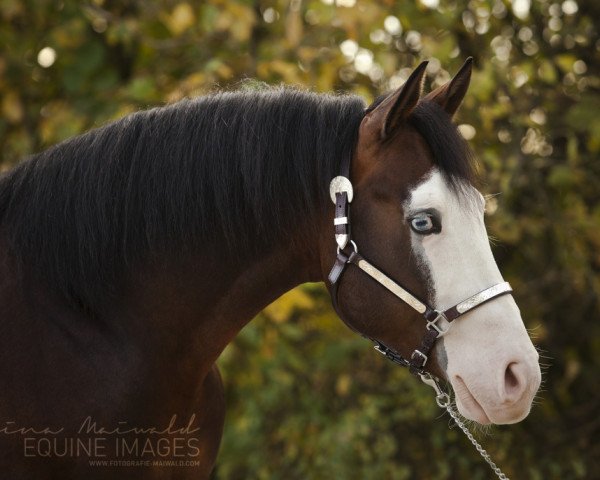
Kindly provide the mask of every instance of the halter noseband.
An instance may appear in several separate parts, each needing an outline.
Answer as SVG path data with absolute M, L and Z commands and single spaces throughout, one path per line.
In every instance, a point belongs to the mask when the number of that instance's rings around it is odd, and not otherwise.
M 332 290 L 332 303 L 338 315 L 343 319 L 338 307 L 338 292 L 341 278 L 347 266 L 353 264 L 423 316 L 426 322 L 426 331 L 419 345 L 412 353 L 409 359 L 403 358 L 400 354 L 377 339 L 366 337 L 375 343 L 375 349 L 384 355 L 393 362 L 409 368 L 410 372 L 423 378 L 425 374 L 424 368 L 436 340 L 446 333 L 457 318 L 493 299 L 512 292 L 509 282 L 502 282 L 492 286 L 443 311 L 439 311 L 418 298 L 393 280 L 359 254 L 356 244 L 351 240 L 350 219 L 350 204 L 353 198 L 353 189 L 349 177 L 351 155 L 343 162 L 341 175 L 334 178 L 330 184 L 330 196 L 335 205 L 335 215 L 334 222 L 336 242 L 338 246 L 336 259 L 328 277 Z M 346 252 L 349 243 L 352 247 L 351 252 Z M 357 330 L 346 322 L 351 329 Z

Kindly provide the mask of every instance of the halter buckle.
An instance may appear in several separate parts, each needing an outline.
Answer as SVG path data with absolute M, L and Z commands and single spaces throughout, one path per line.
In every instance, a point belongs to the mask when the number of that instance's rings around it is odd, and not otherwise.
M 438 332 L 438 338 L 446 334 L 449 330 L 452 324 L 448 320 L 443 312 L 436 311 L 436 316 L 432 321 L 427 320 L 426 328 L 430 330 L 434 330 Z M 447 327 L 444 329 L 440 324 L 439 326 L 438 322 L 443 319 L 447 323 Z
M 422 360 L 421 361 L 419 366 L 419 370 L 423 369 L 423 368 L 426 364 L 428 360 L 428 356 L 423 353 L 419 350 L 415 349 L 411 355 L 411 361 L 417 362 L 418 359 Z

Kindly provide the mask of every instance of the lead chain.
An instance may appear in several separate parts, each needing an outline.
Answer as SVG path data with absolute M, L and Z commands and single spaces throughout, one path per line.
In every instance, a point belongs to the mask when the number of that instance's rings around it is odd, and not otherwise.
M 449 404 L 445 406 L 445 408 L 449 414 L 454 420 L 455 422 L 471 442 L 484 460 L 487 462 L 499 479 L 504 480 L 510 480 L 501 470 L 495 463 L 491 458 L 489 454 L 479 443 L 468 429 L 464 423 L 463 423 L 455 409 Z
M 452 406 L 448 394 L 442 391 L 436 379 L 428 374 L 421 374 L 421 380 L 435 390 L 436 394 L 436 402 L 439 407 L 445 409 L 449 414 L 457 425 L 463 432 L 481 456 L 488 464 L 493 471 L 500 480 L 509 480 L 509 479 L 494 462 L 489 454 L 473 436 L 461 419 L 457 411 Z

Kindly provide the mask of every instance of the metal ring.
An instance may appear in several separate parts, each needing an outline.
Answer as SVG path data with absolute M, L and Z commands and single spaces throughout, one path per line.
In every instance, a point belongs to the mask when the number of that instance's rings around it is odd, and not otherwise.
M 352 245 L 354 249 L 354 253 L 358 253 L 358 249 L 356 243 L 352 240 L 350 240 L 350 244 Z M 341 250 L 339 246 L 337 248 L 337 253 L 339 254 Z
M 449 395 L 446 393 L 442 393 L 436 396 L 436 401 L 437 405 L 441 408 L 446 408 L 450 405 L 451 401 Z

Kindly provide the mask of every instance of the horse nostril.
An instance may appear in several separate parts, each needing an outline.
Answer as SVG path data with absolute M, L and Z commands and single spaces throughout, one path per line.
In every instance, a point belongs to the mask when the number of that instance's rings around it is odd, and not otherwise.
M 522 395 L 525 388 L 525 382 L 523 377 L 522 366 L 515 362 L 511 362 L 506 368 L 504 378 L 504 396 L 506 401 L 513 402 L 518 400 Z

